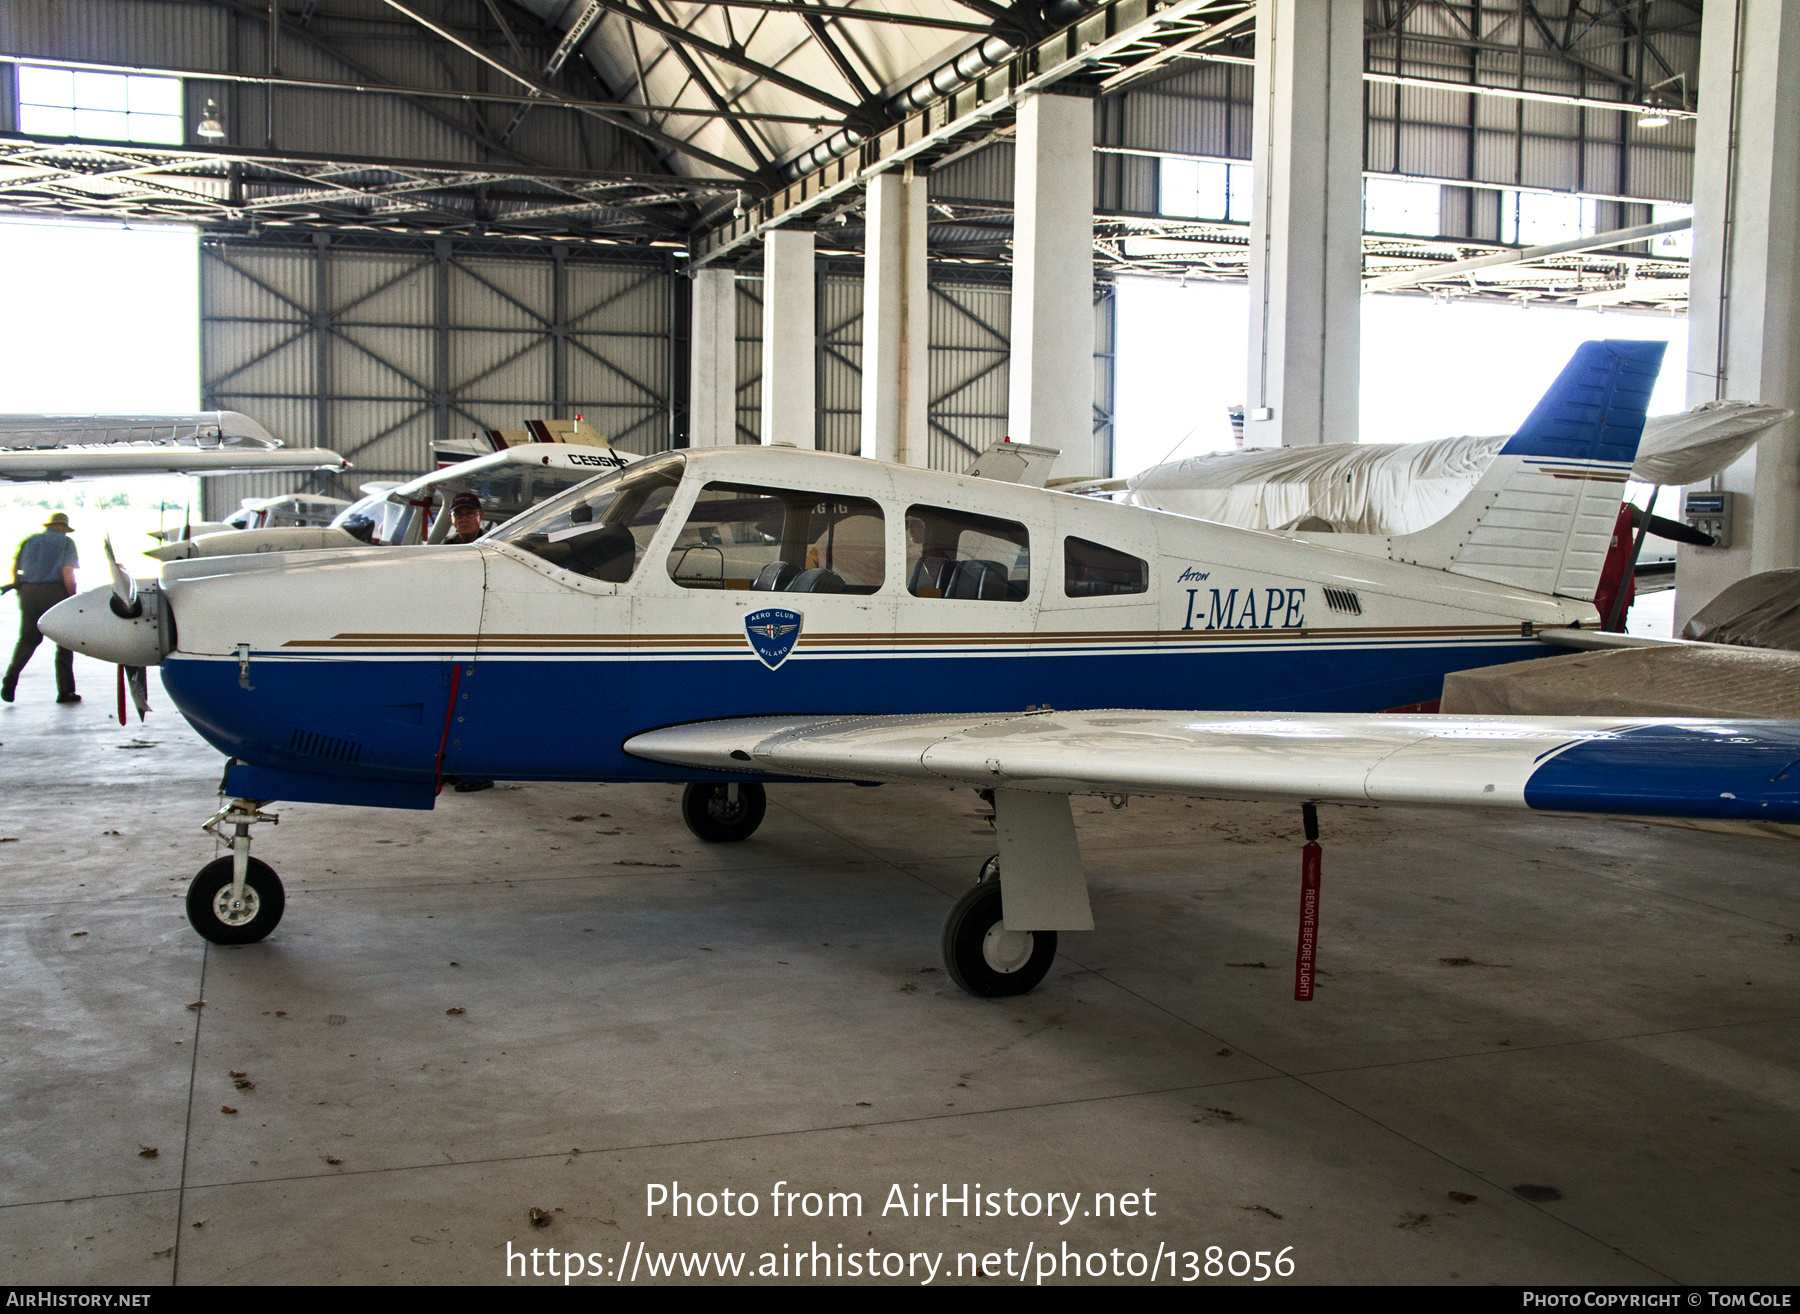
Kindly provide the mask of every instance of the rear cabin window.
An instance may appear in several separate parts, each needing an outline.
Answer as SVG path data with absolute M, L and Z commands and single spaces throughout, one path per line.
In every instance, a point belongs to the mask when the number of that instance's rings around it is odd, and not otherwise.
M 633 465 L 616 474 L 591 481 L 516 518 L 492 533 L 489 540 L 509 543 L 562 568 L 602 582 L 623 583 L 629 581 L 670 505 L 685 464 L 680 456 L 670 456 Z
M 703 487 L 667 559 L 671 580 L 685 588 L 710 590 L 874 594 L 885 580 L 885 522 L 879 505 L 869 499 L 808 491 L 716 482 Z
M 909 592 L 917 597 L 1022 602 L 1030 591 L 1029 537 L 1024 524 L 943 508 L 915 504 L 907 510 L 907 580 Z
M 1069 536 L 1064 539 L 1064 586 L 1066 597 L 1087 598 L 1146 593 L 1148 589 L 1148 562 L 1132 555 L 1085 539 Z

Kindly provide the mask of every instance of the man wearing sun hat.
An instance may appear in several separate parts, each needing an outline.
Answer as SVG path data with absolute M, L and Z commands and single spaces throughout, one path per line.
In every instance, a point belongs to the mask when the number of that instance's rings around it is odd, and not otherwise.
M 21 615 L 20 635 L 10 664 L 0 685 L 0 698 L 13 702 L 19 676 L 43 638 L 38 628 L 39 618 L 55 604 L 74 594 L 78 556 L 67 513 L 53 512 L 43 531 L 22 541 L 15 556 L 11 586 L 18 592 Z M 58 646 L 55 662 L 58 703 L 72 704 L 82 701 L 75 691 L 72 650 Z

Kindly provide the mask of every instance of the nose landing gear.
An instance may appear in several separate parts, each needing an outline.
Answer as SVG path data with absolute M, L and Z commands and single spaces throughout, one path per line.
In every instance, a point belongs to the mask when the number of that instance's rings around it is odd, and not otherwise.
M 221 808 L 202 828 L 219 839 L 221 825 L 232 826 L 231 856 L 218 858 L 201 869 L 189 886 L 186 901 L 187 916 L 196 931 L 210 942 L 223 945 L 239 945 L 257 942 L 266 937 L 280 921 L 285 907 L 285 892 L 277 874 L 265 863 L 250 856 L 250 826 L 260 823 L 278 824 L 278 816 L 260 811 L 263 800 L 238 799 Z

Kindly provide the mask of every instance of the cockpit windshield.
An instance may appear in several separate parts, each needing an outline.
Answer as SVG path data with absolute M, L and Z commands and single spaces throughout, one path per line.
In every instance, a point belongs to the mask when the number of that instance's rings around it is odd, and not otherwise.
M 588 483 L 517 517 L 488 536 L 487 541 L 508 543 L 560 567 L 603 582 L 624 583 L 631 578 L 671 501 L 684 469 L 684 457 L 671 453 Z
M 378 545 L 391 543 L 400 521 L 407 508 L 389 503 L 386 489 L 364 497 L 343 510 L 331 523 L 333 527 L 342 529 L 364 542 Z

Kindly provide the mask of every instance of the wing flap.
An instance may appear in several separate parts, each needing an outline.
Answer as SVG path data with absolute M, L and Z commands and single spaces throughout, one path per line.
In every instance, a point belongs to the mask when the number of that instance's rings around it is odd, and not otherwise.
M 1643 816 L 1800 821 L 1800 722 L 1497 716 L 1487 717 L 1113 711 L 966 716 L 750 718 L 679 726 L 635 736 L 624 747 L 635 756 L 686 767 L 841 780 L 934 781 L 1044 793 L 1166 794 L 1228 799 L 1522 808 Z

